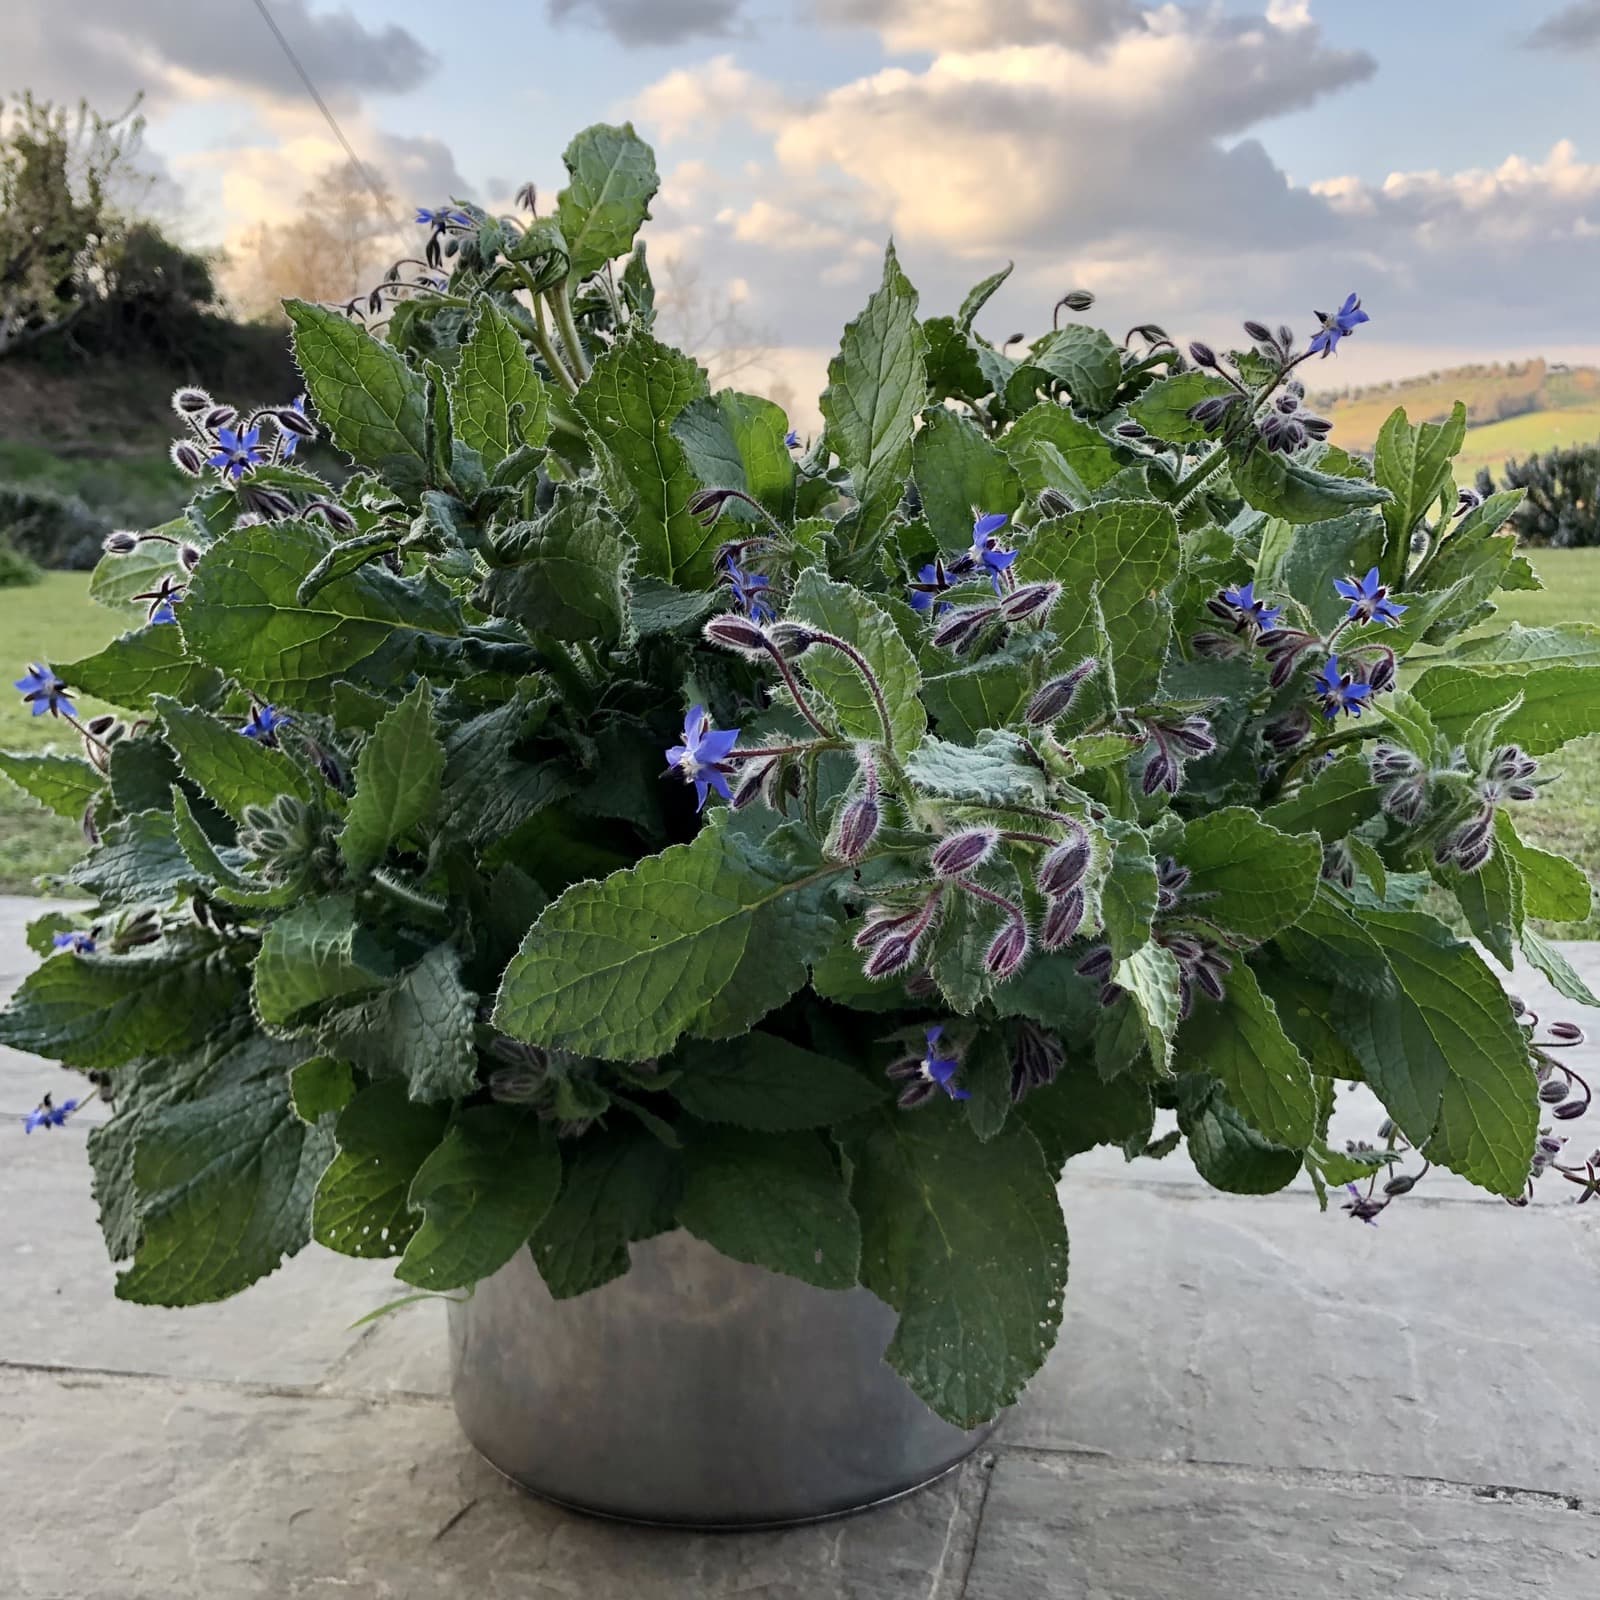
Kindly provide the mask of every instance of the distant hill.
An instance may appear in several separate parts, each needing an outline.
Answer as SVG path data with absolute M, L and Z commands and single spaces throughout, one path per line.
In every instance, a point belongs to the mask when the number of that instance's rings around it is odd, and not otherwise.
M 1380 385 L 1321 392 L 1311 397 L 1314 408 L 1334 419 L 1336 440 L 1348 448 L 1370 452 L 1383 421 L 1397 405 L 1404 406 L 1411 422 L 1443 420 L 1457 398 L 1468 406 L 1469 428 L 1458 475 L 1461 480 L 1481 466 L 1497 473 L 1505 461 L 1562 446 L 1600 440 L 1600 368 L 1567 366 L 1534 359 L 1521 363 L 1465 366 Z

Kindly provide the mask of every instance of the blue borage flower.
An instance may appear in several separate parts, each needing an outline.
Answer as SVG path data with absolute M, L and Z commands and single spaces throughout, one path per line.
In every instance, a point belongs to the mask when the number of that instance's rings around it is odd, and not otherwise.
M 910 606 L 919 613 L 926 613 L 932 610 L 938 614 L 950 609 L 949 604 L 942 602 L 935 606 L 935 597 L 955 586 L 943 562 L 939 560 L 925 565 L 919 569 L 916 582 L 910 585 Z
M 80 931 L 57 932 L 51 940 L 54 951 L 70 950 L 73 954 L 93 954 L 96 948 L 96 941 L 91 933 Z
M 1370 321 L 1370 317 L 1361 307 L 1359 297 L 1352 291 L 1337 312 L 1330 314 L 1315 311 L 1321 325 L 1308 344 L 1308 353 L 1318 353 L 1324 358 L 1333 353 L 1342 338 L 1353 333 L 1359 325 Z
M 1380 581 L 1378 568 L 1374 566 L 1359 580 L 1353 577 L 1333 580 L 1337 593 L 1351 604 L 1346 620 L 1357 622 L 1377 621 L 1391 627 L 1398 625 L 1400 618 L 1408 608 L 1404 605 L 1389 599 L 1389 587 Z
M 785 443 L 786 447 L 792 450 L 798 448 L 801 443 L 800 437 L 796 430 L 790 429 L 785 436 Z
M 239 731 L 245 737 L 270 745 L 276 745 L 278 730 L 294 720 L 286 714 L 280 712 L 271 704 L 263 703 L 254 707 L 249 718 Z
M 1271 607 L 1254 596 L 1253 581 L 1222 591 L 1220 597 L 1221 603 L 1236 613 L 1239 621 L 1253 625 L 1258 633 L 1267 633 L 1276 628 L 1282 615 L 1282 608 Z
M 31 705 L 31 715 L 37 717 L 48 712 L 53 715 L 71 715 L 73 711 L 72 698 L 64 683 L 44 664 L 31 662 L 22 678 L 14 681 L 14 687 L 22 692 L 24 703 Z
M 1372 691 L 1369 683 L 1356 681 L 1351 674 L 1340 671 L 1337 655 L 1330 655 L 1314 683 L 1314 687 L 1323 705 L 1325 718 L 1332 719 L 1342 712 L 1358 718 Z
M 988 574 L 996 595 L 1002 592 L 1002 574 L 1016 561 L 1017 551 L 1001 548 L 997 535 L 1009 521 L 1009 515 L 1004 513 L 981 514 L 975 521 L 971 549 L 948 562 L 941 557 L 919 569 L 916 581 L 909 586 L 911 607 L 922 614 L 932 609 L 937 616 L 949 607 L 935 604 L 935 597 L 956 586 L 961 581 L 980 572 Z
M 1352 1198 L 1343 1204 L 1343 1209 L 1355 1218 L 1370 1226 L 1377 1226 L 1377 1215 L 1384 1209 L 1386 1202 L 1362 1194 L 1355 1182 L 1348 1182 L 1345 1187 Z
M 732 796 L 727 780 L 734 768 L 728 759 L 740 735 L 739 729 L 716 730 L 704 705 L 691 706 L 685 718 L 681 743 L 668 748 L 665 754 L 670 768 L 679 771 L 686 781 L 693 783 L 698 797 L 698 809 L 703 809 L 710 792 L 714 789 L 724 800 L 731 800 Z
M 54 1104 L 51 1096 L 46 1094 L 37 1107 L 22 1118 L 25 1133 L 30 1134 L 37 1128 L 63 1127 L 70 1115 L 79 1108 L 80 1102 L 76 1099 L 65 1100 L 59 1105 Z
M 993 513 L 979 516 L 974 524 L 972 548 L 969 559 L 973 569 L 981 568 L 988 573 L 996 595 L 1001 592 L 1001 574 L 1016 561 L 1017 551 L 1001 549 L 997 535 L 1009 521 L 1009 514 Z
M 229 427 L 222 427 L 215 433 L 217 448 L 205 463 L 236 482 L 252 469 L 266 460 L 266 454 L 259 448 L 260 428 L 254 428 L 241 432 Z
M 280 436 L 279 455 L 280 459 L 286 461 L 293 458 L 299 446 L 301 436 L 290 427 L 280 427 L 279 432 Z M 289 409 L 303 416 L 306 412 L 306 396 L 302 393 L 291 401 Z
M 176 623 L 177 619 L 174 606 L 182 600 L 185 585 L 178 583 L 170 574 L 163 577 L 154 589 L 134 595 L 131 599 L 149 601 L 146 620 L 153 625 Z
M 470 228 L 474 226 L 473 219 L 464 212 L 450 208 L 438 208 L 417 207 L 415 219 L 416 224 L 432 227 L 436 229 L 455 228 Z
M 970 1099 L 969 1092 L 955 1083 L 955 1077 L 960 1068 L 960 1061 L 943 1041 L 943 1025 L 932 1025 L 925 1029 L 925 1050 L 921 1057 L 907 1057 L 888 1067 L 886 1075 L 892 1080 L 904 1082 L 905 1086 L 899 1097 L 899 1105 L 909 1108 L 924 1103 L 941 1090 L 954 1101 Z
M 731 558 L 723 564 L 723 575 L 738 605 L 750 619 L 757 622 L 769 622 L 775 620 L 776 612 L 770 601 L 769 592 L 771 588 L 770 580 L 762 574 L 747 572 Z

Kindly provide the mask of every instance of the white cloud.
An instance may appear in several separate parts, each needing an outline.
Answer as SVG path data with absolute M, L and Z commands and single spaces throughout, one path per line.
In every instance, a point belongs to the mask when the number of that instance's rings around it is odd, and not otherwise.
M 731 54 L 720 54 L 695 67 L 675 69 L 642 90 L 632 102 L 633 114 L 649 125 L 664 142 L 714 133 L 727 121 L 742 119 L 761 129 L 778 127 L 789 113 L 789 101 L 781 90 L 738 65 Z

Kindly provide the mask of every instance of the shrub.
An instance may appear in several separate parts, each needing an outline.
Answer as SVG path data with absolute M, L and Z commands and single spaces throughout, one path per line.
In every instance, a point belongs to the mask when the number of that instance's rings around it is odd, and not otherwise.
M 1527 543 L 1562 548 L 1588 548 L 1600 546 L 1600 441 L 1588 444 L 1560 448 L 1519 461 L 1508 461 L 1504 469 L 1505 487 L 1522 491 L 1524 498 L 1513 515 L 1513 525 L 1519 537 Z M 1479 471 L 1478 490 L 1486 494 L 1493 491 L 1493 481 L 1487 470 Z
M 101 557 L 103 541 L 111 524 L 77 497 L 34 486 L 0 483 L 0 534 L 17 553 L 48 569 L 90 571 Z
M 42 574 L 38 565 L 0 538 L 0 588 L 26 587 L 38 584 L 41 580 Z
M 627 1270 L 629 1243 L 681 1225 L 728 1254 L 834 1289 L 862 1282 L 901 1313 L 888 1359 L 941 1415 L 969 1425 L 1015 1399 L 1058 1327 L 1068 1251 L 1055 1186 L 1067 1159 L 1100 1144 L 1157 1156 L 1181 1140 L 1210 1184 L 1254 1195 L 1309 1177 L 1369 1222 L 1436 1164 L 1520 1204 L 1536 1178 L 1596 1187 L 1543 1124 L 1581 1113 L 1588 1097 L 1556 1064 L 1561 1024 L 1536 1040 L 1477 951 L 1415 905 L 1438 882 L 1496 959 L 1522 954 L 1577 1000 L 1594 1000 L 1527 919 L 1588 914 L 1584 874 L 1518 837 L 1549 752 L 1600 727 L 1592 629 L 1509 630 L 1453 643 L 1501 590 L 1538 582 L 1506 529 L 1520 496 L 1457 497 L 1450 466 L 1466 424 L 1388 421 L 1370 470 L 1327 441 L 1295 374 L 1366 320 L 1352 295 L 1306 345 L 1256 322 L 1226 355 L 1141 326 L 1123 343 L 1070 320 L 1010 357 L 973 330 L 1003 271 L 927 319 L 894 255 L 830 368 L 822 435 L 803 445 L 770 402 L 708 387 L 694 361 L 656 340 L 645 252 L 631 247 L 656 185 L 652 156 L 627 127 L 581 134 L 554 214 L 517 224 L 460 204 L 427 213 L 426 271 L 403 265 L 359 307 L 288 306 L 312 417 L 358 469 L 337 491 L 286 456 L 311 423 L 286 408 L 239 416 L 185 390 L 176 460 L 203 480 L 187 516 L 107 554 L 93 589 L 150 620 L 90 659 L 24 673 L 23 695 L 69 719 L 75 689 L 125 709 L 83 728 L 85 759 L 4 757 L 6 773 L 99 837 L 70 880 L 98 909 L 36 929 L 47 958 L 0 1017 L 0 1040 L 85 1069 L 117 1111 L 89 1140 L 102 1222 L 127 1300 L 190 1304 L 242 1290 L 311 1238 L 355 1256 L 387 1256 L 423 1292 L 465 1287 L 528 1247 L 555 1295 L 576 1295 Z M 1337 1083 L 1368 1081 L 1393 1117 L 1377 1148 L 1333 1149 L 1326 1132 Z M 1419 643 L 1437 647 L 1402 690 L 1396 668 Z

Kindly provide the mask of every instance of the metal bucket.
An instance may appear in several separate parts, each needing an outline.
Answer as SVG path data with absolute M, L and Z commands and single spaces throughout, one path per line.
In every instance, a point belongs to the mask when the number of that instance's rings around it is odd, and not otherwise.
M 454 1404 L 467 1438 L 499 1472 L 538 1495 L 578 1510 L 629 1521 L 709 1528 L 747 1528 L 818 1520 L 869 1507 L 917 1488 L 944 1474 L 979 1446 L 996 1424 L 965 1433 L 929 1411 L 882 1359 L 896 1316 L 868 1290 L 827 1291 L 728 1258 L 680 1231 L 632 1247 L 633 1267 L 626 1275 L 580 1297 L 557 1302 L 548 1294 L 527 1250 L 449 1310 Z

